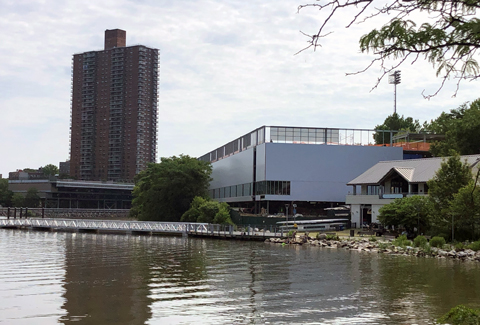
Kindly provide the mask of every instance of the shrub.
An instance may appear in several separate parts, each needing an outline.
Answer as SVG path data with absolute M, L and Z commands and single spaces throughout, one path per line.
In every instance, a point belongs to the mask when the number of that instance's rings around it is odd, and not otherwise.
M 480 324 L 480 310 L 471 309 L 463 305 L 458 305 L 450 310 L 449 312 L 444 315 L 439 319 L 438 318 L 438 323 L 442 324 L 463 325 L 476 325 Z
M 463 243 L 461 242 L 457 243 L 455 245 L 455 250 L 458 251 L 462 251 L 465 247 Z
M 425 245 L 423 248 L 424 253 L 428 255 L 430 255 L 432 252 L 431 246 L 429 245 Z
M 422 247 L 422 248 L 426 246 L 428 241 L 427 240 L 424 236 L 420 235 L 414 239 L 414 245 L 417 247 Z
M 408 240 L 406 235 L 401 235 L 393 241 L 392 244 L 396 246 L 402 247 L 411 246 L 412 244 L 413 243 L 409 240 Z
M 378 240 L 374 237 L 370 237 L 369 240 L 371 242 L 375 242 Z
M 446 243 L 445 238 L 437 236 L 431 238 L 430 243 L 429 241 L 431 247 L 433 247 L 442 248 Z
M 388 243 L 384 243 L 380 242 L 378 245 L 378 248 L 381 249 L 386 249 L 390 246 L 389 245 Z
M 467 246 L 467 248 L 468 248 L 475 251 L 479 251 L 480 249 L 480 241 L 476 241 Z
M 327 234 L 326 237 L 327 240 L 337 240 L 338 242 L 339 238 L 336 234 Z

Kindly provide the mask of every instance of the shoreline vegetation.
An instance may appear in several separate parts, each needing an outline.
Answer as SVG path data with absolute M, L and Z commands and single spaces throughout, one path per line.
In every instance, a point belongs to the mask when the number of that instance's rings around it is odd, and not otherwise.
M 269 243 L 285 245 L 304 245 L 313 246 L 331 249 L 342 249 L 383 254 L 425 257 L 437 258 L 441 259 L 445 258 L 466 261 L 475 261 L 480 262 L 480 241 L 469 243 L 446 244 L 443 237 L 434 237 L 429 241 L 423 236 L 418 236 L 412 242 L 403 235 L 395 239 L 388 239 L 380 237 L 348 237 L 330 233 L 329 234 L 319 233 L 313 237 L 307 233 L 297 234 L 294 233 L 286 238 L 274 238 L 266 239 L 264 243 Z

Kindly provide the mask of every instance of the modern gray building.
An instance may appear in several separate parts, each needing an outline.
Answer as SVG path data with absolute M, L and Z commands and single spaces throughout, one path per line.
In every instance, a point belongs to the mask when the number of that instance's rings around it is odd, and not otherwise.
M 227 202 L 232 206 L 241 208 L 248 212 L 267 214 L 284 213 L 288 204 L 292 215 L 294 204 L 296 207 L 295 212 L 306 215 L 326 215 L 325 208 L 343 205 L 349 190 L 346 184 L 352 179 L 380 161 L 402 159 L 403 151 L 400 147 L 373 146 L 373 130 L 268 126 L 263 126 L 220 147 L 199 158 L 212 163 L 213 169 L 210 196 L 218 201 Z

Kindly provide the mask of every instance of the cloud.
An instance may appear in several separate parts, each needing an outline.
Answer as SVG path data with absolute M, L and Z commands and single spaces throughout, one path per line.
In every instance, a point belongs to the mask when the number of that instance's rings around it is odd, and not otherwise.
M 160 49 L 159 120 L 158 157 L 185 154 L 200 156 L 262 125 L 280 125 L 358 128 L 372 128 L 393 112 L 393 87 L 384 81 L 370 93 L 379 75 L 378 67 L 361 74 L 346 77 L 344 73 L 359 71 L 371 62 L 371 55 L 358 53 L 358 37 L 373 27 L 367 23 L 346 30 L 347 18 L 336 19 L 330 28 L 335 32 L 324 40 L 322 48 L 293 55 L 306 45 L 306 38 L 299 31 L 316 32 L 322 19 L 317 10 L 303 10 L 297 14 L 298 0 L 264 0 L 240 1 L 186 0 L 182 1 L 150 0 L 63 1 L 57 0 L 39 1 L 1 1 L 0 40 L 0 151 L 16 153 L 1 156 L 0 173 L 6 175 L 17 168 L 36 167 L 65 160 L 69 154 L 71 64 L 72 54 L 103 49 L 103 34 L 105 29 L 119 28 L 127 30 L 127 45 L 141 44 Z M 431 66 L 419 61 L 414 65 L 402 65 L 402 83 L 398 87 L 398 113 L 423 120 L 435 118 L 441 111 L 448 110 L 477 97 L 476 83 L 464 83 L 457 98 L 451 98 L 454 85 L 449 83 L 439 96 L 427 101 L 422 98 L 422 90 L 435 91 L 439 83 Z

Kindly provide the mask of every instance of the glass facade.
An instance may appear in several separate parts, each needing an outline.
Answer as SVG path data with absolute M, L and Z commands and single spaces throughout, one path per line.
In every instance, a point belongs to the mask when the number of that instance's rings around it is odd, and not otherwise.
M 240 197 L 253 195 L 253 183 L 247 183 L 235 185 L 219 188 L 209 190 L 209 194 L 212 199 L 221 198 Z M 261 181 L 255 183 L 255 195 L 290 195 L 290 181 Z
M 320 128 L 285 127 L 277 126 L 263 126 L 200 157 L 199 160 L 210 162 L 214 162 L 240 152 L 264 143 L 266 142 L 279 143 L 308 144 L 337 145 L 373 145 L 373 135 L 376 130 L 360 129 L 342 129 Z

